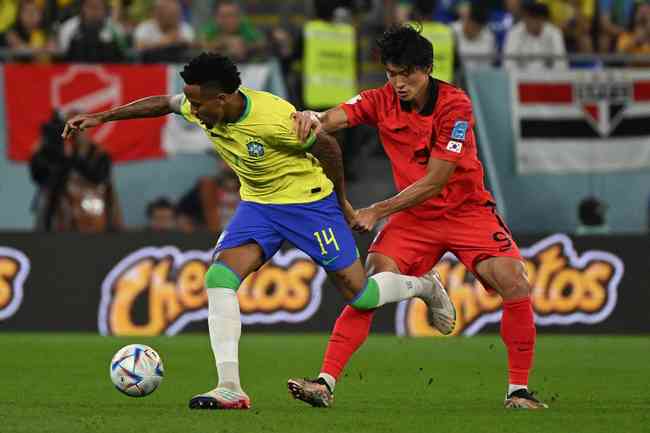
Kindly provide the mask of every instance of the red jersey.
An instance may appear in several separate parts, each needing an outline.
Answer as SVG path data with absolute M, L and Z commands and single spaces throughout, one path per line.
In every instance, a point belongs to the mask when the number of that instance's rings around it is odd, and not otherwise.
M 392 86 L 388 83 L 383 87 L 365 91 L 341 106 L 347 114 L 349 125 L 368 124 L 378 128 L 381 141 L 391 162 L 396 189 L 401 191 L 426 175 L 428 159 L 433 158 L 456 162 L 456 168 L 440 194 L 406 210 L 421 218 L 435 218 L 452 209 L 464 204 L 479 204 L 494 203 L 492 196 L 485 188 L 483 167 L 478 158 L 476 143 L 473 131 L 474 123 L 471 101 L 464 91 L 447 83 L 431 79 L 429 87 L 431 94 L 430 102 L 420 113 L 410 110 L 409 104 L 399 100 Z

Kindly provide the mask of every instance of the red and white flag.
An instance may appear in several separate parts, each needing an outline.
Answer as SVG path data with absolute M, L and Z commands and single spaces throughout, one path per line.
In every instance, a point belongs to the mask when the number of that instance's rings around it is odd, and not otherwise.
M 4 89 L 8 138 L 8 158 L 15 161 L 28 161 L 40 141 L 41 125 L 50 119 L 55 108 L 65 113 L 73 111 L 88 112 L 102 111 L 130 101 L 152 95 L 167 94 L 167 66 L 147 65 L 68 65 L 50 66 L 9 64 L 4 67 Z M 99 143 L 111 156 L 115 162 L 164 157 L 165 153 L 161 145 L 162 128 L 167 120 L 163 117 L 117 122 L 111 122 L 88 131 L 93 140 Z
M 633 170 L 650 167 L 650 70 L 627 70 L 573 71 L 513 72 L 511 76 L 511 88 L 513 128 L 515 133 L 517 168 L 519 173 L 577 173 Z

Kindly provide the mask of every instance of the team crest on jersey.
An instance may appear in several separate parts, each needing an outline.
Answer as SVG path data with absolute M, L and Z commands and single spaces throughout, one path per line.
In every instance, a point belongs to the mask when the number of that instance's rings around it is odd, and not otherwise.
M 264 152 L 264 147 L 262 143 L 251 141 L 251 142 L 247 143 L 247 147 L 249 155 L 252 157 L 260 158 L 264 156 L 265 150 Z

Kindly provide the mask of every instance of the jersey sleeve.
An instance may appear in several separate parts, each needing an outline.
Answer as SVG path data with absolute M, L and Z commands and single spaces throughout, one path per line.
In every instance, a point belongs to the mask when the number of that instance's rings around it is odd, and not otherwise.
M 268 139 L 278 147 L 285 147 L 307 150 L 311 148 L 317 138 L 312 133 L 304 143 L 300 141 L 294 129 L 292 115 L 295 110 L 288 112 L 286 116 L 283 116 L 280 122 L 270 131 L 272 134 Z
M 198 119 L 191 113 L 191 105 L 188 99 L 183 94 L 181 105 L 180 115 L 186 120 L 191 123 L 200 123 Z
M 377 113 L 381 91 L 380 89 L 371 89 L 362 92 L 339 106 L 347 113 L 348 125 L 351 127 L 361 124 L 376 125 L 378 121 L 378 117 Z
M 453 162 L 460 160 L 466 153 L 469 147 L 475 146 L 473 130 L 474 124 L 471 103 L 467 96 L 458 94 L 460 95 L 445 106 L 444 111 L 440 114 L 436 134 L 432 146 L 430 157 Z

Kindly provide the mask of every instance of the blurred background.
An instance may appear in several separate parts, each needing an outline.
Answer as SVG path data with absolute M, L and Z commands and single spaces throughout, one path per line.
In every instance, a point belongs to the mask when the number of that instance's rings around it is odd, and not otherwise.
M 209 251 L 239 203 L 238 179 L 211 151 L 208 139 L 177 116 L 106 124 L 63 144 L 59 136 L 66 118 L 78 112 L 100 111 L 147 95 L 180 93 L 183 85 L 177 72 L 184 62 L 204 49 L 226 53 L 238 62 L 246 86 L 272 92 L 290 101 L 299 109 L 326 109 L 355 96 L 360 90 L 385 85 L 385 74 L 373 42 L 389 25 L 416 22 L 434 45 L 434 76 L 464 88 L 473 100 L 480 156 L 486 171 L 486 182 L 498 201 L 499 208 L 536 269 L 557 259 L 558 266 L 588 273 L 585 281 L 564 275 L 554 287 L 548 278 L 539 281 L 546 297 L 570 300 L 552 308 L 561 316 L 587 311 L 611 314 L 627 258 L 642 272 L 648 258 L 647 235 L 650 222 L 650 68 L 650 0 L 450 0 L 428 1 L 366 0 L 332 1 L 304 0 L 0 0 L 0 245 L 5 247 L 7 289 L 0 298 L 0 321 L 19 309 L 18 288 L 30 274 L 29 287 L 46 288 L 52 279 L 70 291 L 65 303 L 95 305 L 100 301 L 100 331 L 111 334 L 126 316 L 110 319 L 109 298 L 120 288 L 133 291 L 133 309 L 148 310 L 136 301 L 146 288 L 161 297 L 167 312 L 154 327 L 152 309 L 147 319 L 129 322 L 125 334 L 177 332 L 190 320 L 178 324 L 183 311 L 200 311 L 205 305 L 198 282 L 210 255 L 186 254 L 187 249 Z M 358 208 L 395 193 L 389 163 L 373 128 L 358 127 L 340 134 L 351 201 Z M 273 299 L 294 272 L 307 282 L 301 308 L 314 312 L 321 301 L 311 284 L 323 270 L 296 268 L 292 250 L 274 263 L 286 273 L 262 282 L 267 299 L 249 311 L 271 313 L 279 308 Z M 605 291 L 589 293 L 589 275 L 585 249 L 611 251 L 612 257 L 591 259 L 595 263 L 609 263 L 608 275 L 596 279 Z M 77 322 L 73 317 L 60 318 L 60 329 L 98 329 L 95 309 Z M 6 327 L 44 329 L 52 324 L 19 317 L 4 321 Z M 333 308 L 310 329 L 329 330 L 338 310 Z M 474 290 L 475 281 L 464 273 L 451 282 Z M 632 286 L 647 290 L 647 279 L 629 275 Z M 401 325 L 387 320 L 381 329 L 410 332 Z M 43 306 L 26 307 L 24 316 L 34 318 Z M 499 307 L 479 297 L 486 313 Z M 457 266 L 451 257 L 446 263 L 450 272 Z M 300 320 L 282 316 L 282 324 Z M 364 249 L 371 237 L 359 240 Z M 173 248 L 148 250 L 149 245 Z M 650 327 L 644 320 L 635 329 Z M 287 312 L 297 310 L 287 301 Z
M 73 149 L 65 149 L 57 136 L 64 117 L 76 111 L 96 111 L 145 95 L 181 90 L 175 68 L 201 50 L 217 50 L 232 56 L 241 66 L 245 85 L 277 93 L 300 108 L 324 109 L 340 103 L 364 89 L 384 85 L 385 76 L 374 49 L 374 40 L 388 25 L 417 20 L 435 47 L 434 76 L 466 88 L 473 99 L 481 152 L 489 184 L 514 232 L 523 234 L 553 231 L 580 232 L 635 233 L 647 233 L 650 202 L 649 122 L 640 126 L 636 137 L 638 152 L 630 151 L 630 133 L 616 135 L 616 113 L 597 110 L 601 102 L 623 104 L 629 112 L 635 100 L 613 101 L 617 89 L 624 100 L 629 73 L 650 64 L 650 3 L 632 0 L 551 0 L 531 2 L 525 0 L 347 1 L 83 0 L 1 0 L 0 5 L 1 59 L 4 63 L 0 147 L 0 230 L 94 231 L 204 229 L 219 233 L 237 203 L 237 180 L 214 158 L 206 157 L 210 144 L 176 119 L 147 124 L 148 135 L 134 125 L 118 124 L 79 138 Z M 563 101 L 565 110 L 547 124 L 550 129 L 569 128 L 564 137 L 557 134 L 522 136 L 517 125 L 523 115 L 512 93 L 518 77 L 547 79 L 560 71 L 600 72 L 611 67 L 625 72 L 615 84 L 607 77 L 599 88 L 585 89 L 595 100 L 577 100 L 549 100 L 530 117 L 549 120 L 543 110 Z M 358 128 L 340 136 L 345 152 L 347 178 L 355 205 L 362 206 L 393 193 L 389 167 L 373 128 Z M 526 154 L 526 142 L 578 140 L 583 148 L 532 156 Z M 320 61 L 328 52 L 344 59 L 333 67 L 345 84 L 327 88 L 321 84 L 334 64 Z M 591 104 L 597 108 L 583 115 L 583 125 L 566 125 L 577 117 L 565 108 Z M 80 206 L 84 218 L 101 212 L 103 221 L 81 222 L 64 213 Z M 80 183 L 76 199 L 63 192 L 69 183 Z M 576 78 L 559 73 L 554 81 L 560 83 Z M 315 36 L 321 24 L 336 30 Z

